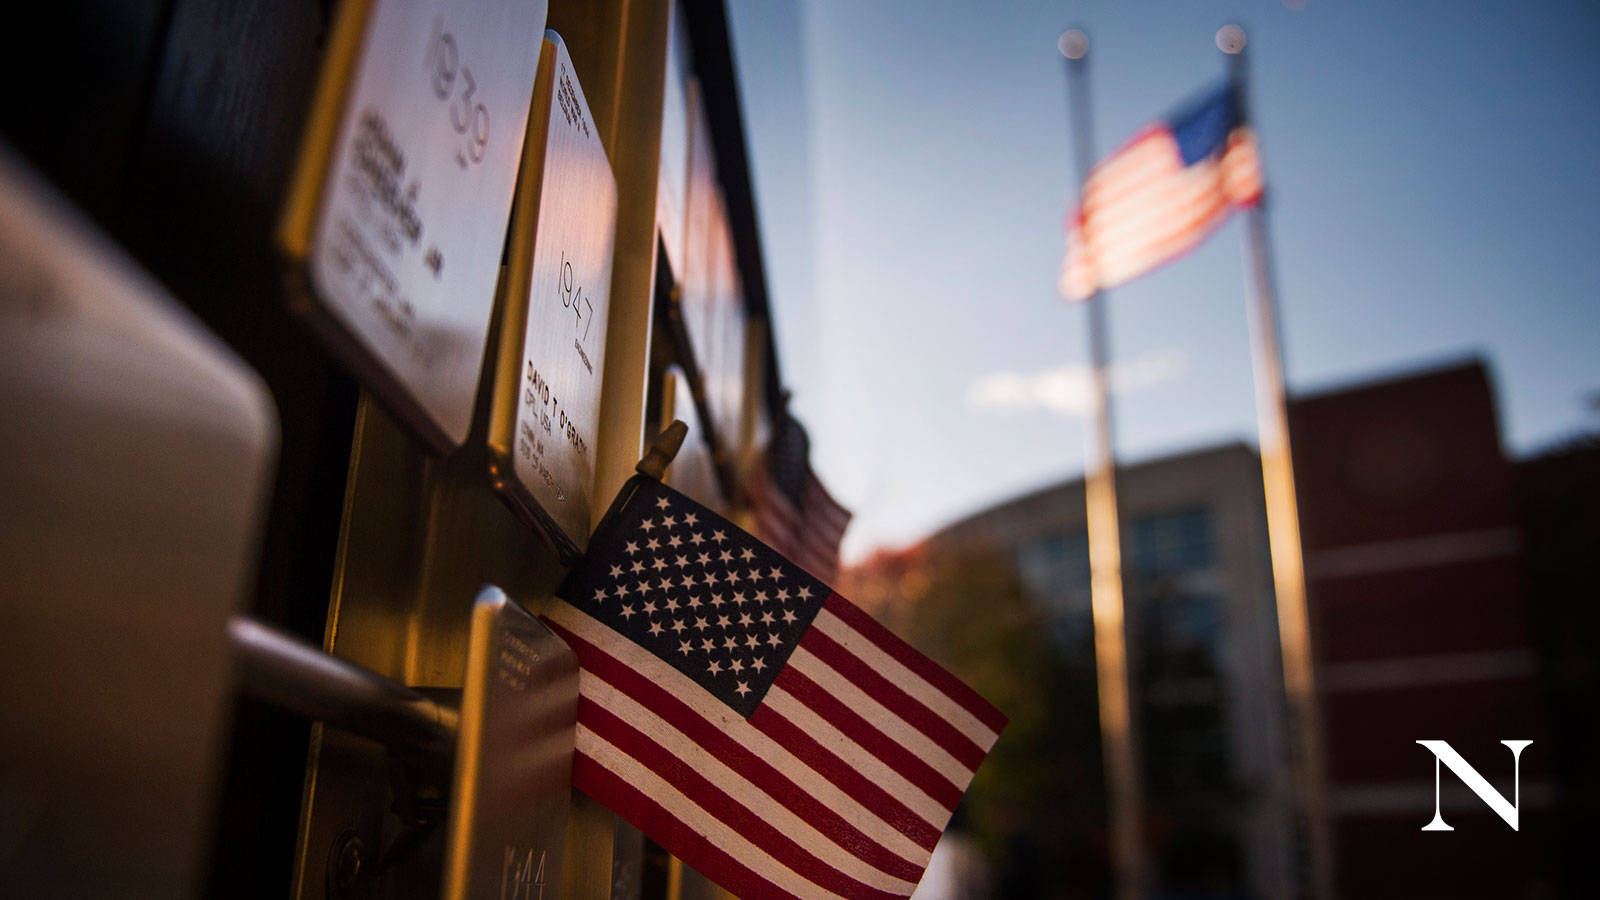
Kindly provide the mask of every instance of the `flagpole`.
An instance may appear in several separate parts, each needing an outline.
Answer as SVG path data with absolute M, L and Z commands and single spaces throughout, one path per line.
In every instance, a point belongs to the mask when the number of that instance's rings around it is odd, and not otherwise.
M 1087 441 L 1088 456 L 1085 477 L 1086 516 L 1091 574 L 1091 597 L 1101 738 L 1107 783 L 1116 893 L 1123 900 L 1133 900 L 1144 894 L 1144 852 L 1141 831 L 1142 796 L 1136 723 L 1132 715 L 1128 649 L 1115 478 L 1112 408 L 1109 387 L 1109 341 L 1103 292 L 1098 290 L 1086 300 L 1090 343 L 1092 424 Z M 1087 80 L 1088 36 L 1074 28 L 1063 34 L 1057 44 L 1066 60 L 1069 107 L 1080 190 L 1095 159 Z
M 1304 567 L 1289 432 L 1281 335 L 1264 199 L 1245 211 L 1245 256 L 1250 275 L 1250 317 L 1261 464 L 1288 716 L 1287 729 L 1292 761 L 1292 776 L 1302 819 L 1306 874 L 1303 893 L 1319 900 L 1332 897 L 1332 844 L 1326 802 L 1320 719 L 1315 690 Z M 1225 55 L 1241 105 L 1247 102 L 1246 34 L 1238 25 L 1228 25 L 1218 31 L 1215 42 Z

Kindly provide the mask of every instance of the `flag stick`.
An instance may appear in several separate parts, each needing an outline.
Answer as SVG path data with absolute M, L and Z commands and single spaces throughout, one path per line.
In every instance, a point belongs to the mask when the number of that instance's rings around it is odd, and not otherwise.
M 1288 717 L 1287 732 L 1291 754 L 1292 777 L 1299 802 L 1305 857 L 1303 894 L 1319 899 L 1332 897 L 1331 838 L 1327 814 L 1319 712 L 1314 686 L 1306 589 L 1287 412 L 1283 358 L 1272 261 L 1263 201 L 1245 211 L 1245 253 L 1251 288 L 1250 319 L 1260 452 Z M 1246 102 L 1245 33 L 1235 24 L 1219 30 L 1216 43 L 1225 55 L 1242 104 Z
M 1092 422 L 1088 437 L 1085 490 L 1098 701 L 1105 771 L 1108 787 L 1116 895 L 1126 900 L 1143 896 L 1144 852 L 1141 831 L 1142 793 L 1137 728 L 1132 715 L 1128 649 L 1114 467 L 1113 420 L 1109 384 L 1109 347 L 1103 291 L 1096 291 L 1086 302 L 1089 328 Z M 1075 28 L 1063 34 L 1058 45 L 1066 61 L 1069 106 L 1080 189 L 1095 159 L 1087 80 L 1088 36 Z

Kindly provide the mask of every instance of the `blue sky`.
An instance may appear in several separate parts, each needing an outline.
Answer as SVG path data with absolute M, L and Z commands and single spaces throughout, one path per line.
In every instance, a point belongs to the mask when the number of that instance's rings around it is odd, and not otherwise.
M 1059 33 L 1073 24 L 1089 32 L 1091 87 L 1100 153 L 1224 73 L 1212 35 L 1232 20 L 1248 29 L 1253 108 L 1266 172 L 1290 390 L 1306 391 L 1476 355 L 1490 363 L 1509 452 L 1526 453 L 1600 421 L 1591 402 L 1600 386 L 1600 5 L 1578 2 L 1305 2 L 889 3 L 854 0 L 733 0 L 731 14 L 782 364 L 823 478 L 858 515 L 846 540 L 847 557 L 912 541 L 965 512 L 1082 471 L 1081 371 L 1087 357 L 1083 312 L 1056 299 L 1063 216 L 1075 193 Z M 1254 434 L 1240 223 L 1231 222 L 1194 254 L 1109 295 L 1113 358 L 1123 365 L 1116 440 L 1121 459 L 1143 458 Z

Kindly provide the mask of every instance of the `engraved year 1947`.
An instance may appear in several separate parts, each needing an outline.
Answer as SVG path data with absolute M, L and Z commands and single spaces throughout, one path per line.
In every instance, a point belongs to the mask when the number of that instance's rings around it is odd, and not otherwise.
M 575 335 L 573 345 L 587 371 L 592 375 L 593 367 L 586 348 L 593 323 L 595 310 L 592 301 L 585 295 L 583 286 L 577 284 L 572 264 L 563 250 L 558 278 L 558 293 L 564 307 L 570 310 L 574 317 Z

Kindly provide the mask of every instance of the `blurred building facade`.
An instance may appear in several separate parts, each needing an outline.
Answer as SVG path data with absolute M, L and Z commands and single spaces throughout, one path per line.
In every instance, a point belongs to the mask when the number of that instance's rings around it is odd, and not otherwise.
M 1595 738 L 1592 602 L 1600 571 L 1594 553 L 1600 493 L 1600 443 L 1581 440 L 1515 463 L 1503 451 L 1489 373 L 1482 361 L 1472 360 L 1300 396 L 1289 403 L 1303 538 L 1337 896 L 1498 896 L 1555 893 L 1573 886 L 1585 851 L 1575 840 L 1597 793 L 1584 767 Z M 1245 444 L 1228 444 L 1119 467 L 1118 482 L 1133 693 L 1142 747 L 1150 885 L 1155 896 L 1282 896 L 1292 893 L 1304 862 L 1294 823 L 1276 620 L 1258 456 Z M 1057 687 L 1040 702 L 1092 720 L 1093 647 L 1083 483 L 1077 479 L 1007 501 L 954 523 L 909 550 L 877 555 L 852 572 L 845 589 L 930 642 L 928 605 L 942 583 L 961 583 L 961 603 L 1003 615 L 1002 593 L 1011 589 L 1068 670 L 1091 685 L 1081 697 Z M 1434 758 L 1417 740 L 1446 740 L 1522 813 L 1516 833 L 1446 769 L 1440 777 L 1440 808 L 1452 832 L 1422 832 L 1434 813 Z M 962 578 L 956 570 L 977 565 L 1008 569 L 1011 577 Z M 1504 740 L 1533 740 L 1522 757 L 1520 786 Z M 1099 774 L 1098 746 L 1076 748 L 1078 768 Z M 973 637 L 948 628 L 946 654 L 959 658 Z M 994 765 L 1013 764 L 1000 746 Z
M 1523 534 L 1517 505 L 1516 470 L 1503 451 L 1488 371 L 1480 361 L 1468 362 L 1300 397 L 1290 406 L 1316 676 L 1320 699 L 1329 811 L 1334 834 L 1336 886 L 1340 896 L 1509 896 L 1550 882 L 1556 792 Z M 1434 758 L 1415 740 L 1445 740 L 1509 800 L 1520 799 L 1520 830 L 1515 833 L 1447 771 L 1440 779 L 1440 812 L 1454 832 L 1420 833 L 1435 811 Z M 1500 740 L 1533 740 L 1522 758 L 1519 799 L 1511 754 Z
M 1561 882 L 1578 886 L 1589 877 L 1592 850 L 1586 835 L 1600 810 L 1600 777 L 1592 763 L 1600 749 L 1600 719 L 1593 711 L 1600 707 L 1600 667 L 1596 661 L 1594 635 L 1600 632 L 1600 609 L 1594 602 L 1600 590 L 1600 488 L 1600 435 L 1593 432 L 1560 442 L 1516 463 L 1518 502 L 1529 579 L 1534 605 L 1534 628 L 1547 692 L 1551 745 L 1540 763 L 1555 771 L 1557 842 L 1549 848 L 1560 855 Z
M 1145 779 L 1153 889 L 1168 895 L 1275 896 L 1285 890 L 1290 854 L 1284 772 L 1279 763 L 1282 704 L 1260 467 L 1255 451 L 1242 444 L 1231 444 L 1121 468 L 1118 486 L 1124 531 L 1126 596 Z M 930 537 L 914 556 L 939 580 L 939 563 L 985 554 L 1014 566 L 1023 601 L 1034 610 L 1054 649 L 1093 679 L 1093 642 L 1083 482 L 1078 479 L 1011 500 L 950 525 Z M 916 592 L 921 577 L 903 556 L 878 558 L 879 582 L 858 574 L 859 597 Z

